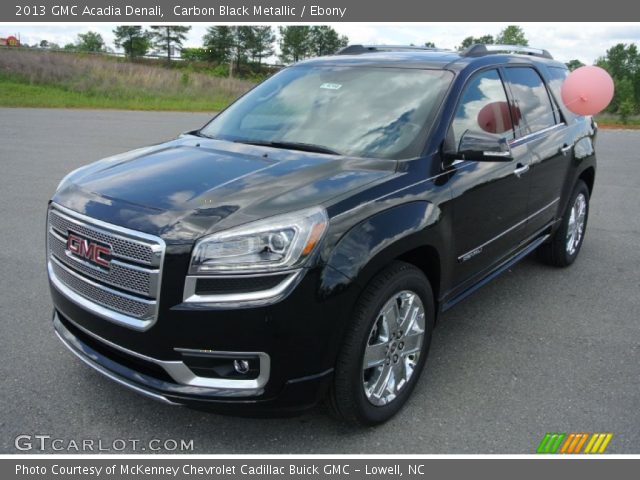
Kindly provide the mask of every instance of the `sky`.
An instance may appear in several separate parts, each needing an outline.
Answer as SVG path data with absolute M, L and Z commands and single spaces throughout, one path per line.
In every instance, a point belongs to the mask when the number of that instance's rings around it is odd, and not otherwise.
M 547 49 L 557 59 L 565 62 L 572 59 L 578 59 L 584 63 L 591 64 L 599 57 L 605 54 L 608 48 L 617 43 L 640 43 L 640 23 L 519 23 L 524 30 L 530 46 Z M 508 23 L 484 23 L 422 23 L 418 24 L 400 23 L 341 23 L 329 24 L 341 34 L 348 36 L 351 44 L 421 45 L 428 41 L 434 42 L 438 48 L 455 49 L 465 37 L 472 35 L 477 37 L 486 34 L 497 35 Z M 77 34 L 92 30 L 101 34 L 109 46 L 113 48 L 113 30 L 117 24 L 101 23 L 88 24 L 0 24 L 0 37 L 19 34 L 22 42 L 30 44 L 38 43 L 44 39 L 62 45 L 74 42 Z M 194 23 L 184 47 L 199 47 L 209 23 Z

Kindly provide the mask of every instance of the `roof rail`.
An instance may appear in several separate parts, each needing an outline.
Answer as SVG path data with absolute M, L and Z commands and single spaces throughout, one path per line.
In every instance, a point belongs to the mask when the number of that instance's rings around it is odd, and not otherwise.
M 469 57 L 478 57 L 486 55 L 506 52 L 517 53 L 523 53 L 529 55 L 550 59 L 554 59 L 547 50 L 518 45 L 490 44 L 474 44 L 462 52 L 460 56 Z
M 365 45 L 355 44 L 344 47 L 335 54 L 338 55 L 352 55 L 377 52 L 404 51 L 430 51 L 441 52 L 446 50 L 437 48 L 416 46 L 396 45 Z

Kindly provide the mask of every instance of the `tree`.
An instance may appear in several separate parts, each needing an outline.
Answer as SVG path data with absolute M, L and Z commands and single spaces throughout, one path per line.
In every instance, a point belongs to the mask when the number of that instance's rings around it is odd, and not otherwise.
M 615 109 L 620 116 L 622 122 L 626 124 L 629 116 L 633 114 L 635 110 L 635 98 L 633 84 L 631 78 L 625 76 L 624 78 L 615 80 L 615 91 L 614 100 L 612 103 Z
M 144 56 L 150 48 L 149 34 L 143 30 L 143 26 L 118 26 L 113 31 L 115 37 L 114 42 L 115 46 L 124 50 L 126 55 L 133 59 L 136 57 Z
M 261 65 L 263 58 L 268 57 L 274 54 L 274 50 L 275 34 L 271 26 L 253 26 L 247 47 L 251 60 Z
M 494 35 L 489 34 L 476 38 L 476 42 L 482 44 L 488 45 L 497 43 L 496 42 L 493 36 Z
M 77 35 L 77 39 L 76 46 L 77 50 L 84 52 L 101 52 L 105 50 L 105 44 L 102 36 L 98 33 L 91 31 L 89 31 L 83 34 L 82 33 Z
M 234 40 L 234 54 L 236 70 L 240 69 L 241 64 L 247 62 L 247 54 L 254 40 L 254 34 L 253 27 L 249 26 L 239 26 L 234 28 L 235 33 Z
M 475 44 L 483 44 L 487 45 L 496 43 L 492 35 L 488 34 L 480 37 L 469 36 L 464 39 L 461 44 L 458 48 L 458 50 L 463 50 Z
M 528 41 L 525 36 L 524 30 L 520 26 L 514 25 L 509 25 L 499 33 L 496 39 L 496 44 L 513 45 L 528 46 Z
M 279 27 L 280 39 L 281 60 L 286 63 L 296 62 L 309 56 L 310 50 L 310 38 L 311 26 L 286 26 L 284 27 Z
M 211 61 L 219 64 L 229 62 L 232 57 L 235 44 L 235 31 L 236 27 L 222 26 L 216 26 L 208 28 L 206 33 L 203 38 L 203 46 L 207 51 L 207 58 Z
M 573 71 L 581 67 L 586 65 L 579 60 L 577 59 L 573 59 L 566 63 L 566 64 L 569 70 Z
M 436 46 L 434 42 L 428 41 L 424 43 L 424 46 L 428 48 L 436 48 Z
M 60 49 L 60 47 L 57 43 L 53 42 L 49 42 L 48 40 L 41 40 L 35 47 L 43 49 L 48 49 L 53 50 Z
M 522 28 L 516 25 L 509 25 L 498 34 L 498 36 L 494 38 L 492 34 L 488 34 L 478 37 L 469 36 L 463 39 L 462 43 L 458 48 L 458 50 L 463 50 L 475 44 L 486 44 L 484 45 L 498 44 L 517 45 L 528 46 L 528 42 Z
M 605 56 L 600 58 L 596 62 L 597 65 L 605 69 L 614 78 L 615 90 L 614 97 L 608 109 L 609 112 L 627 113 L 618 111 L 622 108 L 627 112 L 632 106 L 635 111 L 638 107 L 638 99 L 640 99 L 640 54 L 635 44 L 625 44 L 619 43 L 608 49 Z
M 187 37 L 187 33 L 191 30 L 190 26 L 161 25 L 159 26 L 151 26 L 152 32 L 152 38 L 154 46 L 161 52 L 166 52 L 167 56 L 167 62 L 170 63 L 173 50 L 177 47 L 182 47 L 184 41 Z
M 628 44 L 619 43 L 608 49 L 605 56 L 598 59 L 596 63 L 604 68 L 615 78 L 622 78 L 626 76 L 635 76 L 640 70 L 640 56 L 636 44 Z
M 314 26 L 310 28 L 308 42 L 309 40 L 309 53 L 316 56 L 321 56 L 335 54 L 339 49 L 348 45 L 348 38 L 345 36 L 340 36 L 331 26 Z
M 216 26 L 208 28 L 203 40 L 203 46 L 207 53 L 207 59 L 218 64 L 231 63 L 232 69 L 239 70 L 242 64 L 250 60 L 261 64 L 263 58 L 272 55 L 274 51 L 275 34 L 270 26 Z
M 628 122 L 629 116 L 633 114 L 636 110 L 636 106 L 634 102 L 630 99 L 625 99 L 620 105 L 618 111 L 622 123 L 626 125 Z
M 208 61 L 208 56 L 207 49 L 203 48 L 191 48 L 183 47 L 181 50 L 181 58 L 185 60 L 192 61 Z

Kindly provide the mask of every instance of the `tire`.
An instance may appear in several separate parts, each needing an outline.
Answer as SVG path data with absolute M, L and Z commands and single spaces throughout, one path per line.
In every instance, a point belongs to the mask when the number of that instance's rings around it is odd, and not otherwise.
M 547 264 L 558 267 L 566 267 L 573 264 L 579 253 L 583 242 L 586 229 L 589 211 L 589 190 L 586 184 L 582 180 L 578 180 L 571 196 L 559 227 L 548 242 L 540 246 L 538 250 L 538 258 Z M 578 222 L 574 221 L 577 213 Z
M 433 293 L 428 280 L 422 271 L 410 264 L 396 261 L 375 276 L 366 287 L 354 309 L 352 322 L 347 331 L 337 359 L 334 378 L 329 394 L 329 406 L 335 416 L 355 426 L 369 426 L 383 423 L 395 415 L 403 406 L 411 394 L 425 365 L 431 340 L 435 315 Z M 371 362 L 374 366 L 364 369 L 365 353 Z M 383 307 L 388 312 L 383 316 Z

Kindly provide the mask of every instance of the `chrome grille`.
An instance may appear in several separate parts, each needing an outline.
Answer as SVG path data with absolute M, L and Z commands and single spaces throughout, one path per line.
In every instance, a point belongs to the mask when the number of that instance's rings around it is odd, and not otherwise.
M 107 271 L 91 265 L 66 253 L 66 240 L 56 233 L 49 231 L 48 238 L 50 253 L 57 258 L 60 262 L 85 275 L 109 285 L 149 297 L 155 297 L 155 285 L 157 285 L 157 280 L 158 270 L 141 269 L 112 260 L 110 269 Z
M 53 283 L 65 296 L 98 315 L 117 323 L 121 323 L 136 329 L 146 329 L 156 320 L 157 312 L 162 262 L 164 251 L 164 242 L 159 238 L 101 222 L 79 214 L 53 203 L 48 214 L 47 242 L 49 265 L 49 273 Z M 111 246 L 112 256 L 108 270 L 98 267 L 68 252 L 66 245 L 69 232 L 75 233 L 92 240 Z
M 81 295 L 86 297 L 101 305 L 119 312 L 138 318 L 144 319 L 151 318 L 153 313 L 151 308 L 155 303 L 151 301 L 144 301 L 124 296 L 115 290 L 108 290 L 94 283 L 87 282 L 81 275 L 75 274 L 71 271 L 65 268 L 58 262 L 53 260 L 52 265 L 52 269 L 58 279 L 67 286 Z
M 134 240 L 121 235 L 115 235 L 95 226 L 85 225 L 83 222 L 61 212 L 56 207 L 49 210 L 49 225 L 60 233 L 66 237 L 68 231 L 70 230 L 97 241 L 111 245 L 114 255 L 123 259 L 128 260 L 147 265 L 158 266 L 159 255 L 156 255 L 158 244 L 150 243 L 143 240 Z

